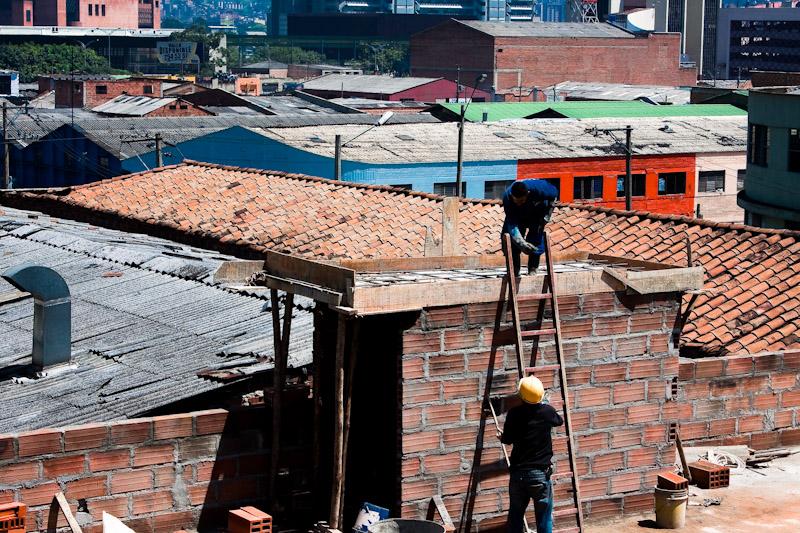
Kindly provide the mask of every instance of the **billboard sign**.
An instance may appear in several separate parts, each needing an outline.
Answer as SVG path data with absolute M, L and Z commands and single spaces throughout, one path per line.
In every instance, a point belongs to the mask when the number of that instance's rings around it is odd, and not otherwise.
M 158 59 L 160 63 L 171 64 L 199 63 L 199 58 L 196 53 L 197 43 L 191 42 L 186 42 L 168 41 L 166 42 L 158 42 L 157 47 Z

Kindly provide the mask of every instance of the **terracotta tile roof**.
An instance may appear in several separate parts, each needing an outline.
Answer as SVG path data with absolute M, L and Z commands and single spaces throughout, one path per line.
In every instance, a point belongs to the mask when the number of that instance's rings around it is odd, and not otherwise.
M 183 164 L 68 189 L 5 192 L 4 203 L 42 210 L 66 217 L 85 218 L 97 224 L 115 225 L 249 256 L 268 248 L 319 258 L 346 258 L 423 256 L 427 227 L 438 237 L 441 226 L 441 197 L 386 187 L 337 182 L 294 174 L 187 162 Z M 562 205 L 557 209 L 550 230 L 557 248 L 579 248 L 614 255 L 674 264 L 686 264 L 686 236 L 691 240 L 695 263 L 707 270 L 706 293 L 698 296 L 681 334 L 683 349 L 716 354 L 778 350 L 800 346 L 800 232 L 754 228 L 739 224 L 717 223 L 678 216 L 622 211 L 580 205 Z M 464 200 L 460 217 L 462 253 L 472 254 L 497 252 L 502 212 L 499 202 Z

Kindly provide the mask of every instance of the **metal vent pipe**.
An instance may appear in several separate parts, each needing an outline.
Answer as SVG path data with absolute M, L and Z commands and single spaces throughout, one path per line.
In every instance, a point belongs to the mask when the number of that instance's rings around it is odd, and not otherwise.
M 30 264 L 23 264 L 7 269 L 1 276 L 18 290 L 30 293 L 34 299 L 33 350 L 32 357 L 34 366 L 40 370 L 51 366 L 69 362 L 71 357 L 71 299 L 69 289 L 64 279 L 55 271 L 47 267 Z

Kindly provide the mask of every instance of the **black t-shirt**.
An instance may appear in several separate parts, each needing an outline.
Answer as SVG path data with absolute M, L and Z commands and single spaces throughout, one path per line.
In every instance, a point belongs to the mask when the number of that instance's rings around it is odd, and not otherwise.
M 551 405 L 541 404 L 524 404 L 510 409 L 507 414 L 501 441 L 505 444 L 514 444 L 510 459 L 512 470 L 517 470 L 531 468 L 545 468 L 550 466 L 553 453 L 552 448 L 551 428 L 563 425 L 563 419 Z

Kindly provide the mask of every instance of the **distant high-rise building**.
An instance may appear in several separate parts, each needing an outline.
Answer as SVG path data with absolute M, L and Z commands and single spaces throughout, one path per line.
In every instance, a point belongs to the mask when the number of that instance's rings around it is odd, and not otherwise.
M 4 0 L 0 6 L 0 25 L 29 26 L 60 26 L 111 28 L 128 28 L 132 29 L 147 28 L 160 29 L 160 0 L 116 0 L 112 2 L 101 2 L 93 0 Z

